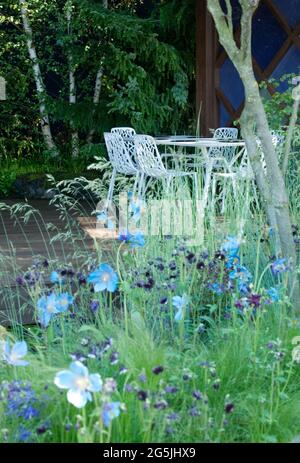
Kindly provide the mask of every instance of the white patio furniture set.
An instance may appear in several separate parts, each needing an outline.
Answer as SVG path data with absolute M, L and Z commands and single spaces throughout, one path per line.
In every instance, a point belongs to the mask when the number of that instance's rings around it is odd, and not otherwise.
M 238 130 L 234 128 L 219 128 L 214 131 L 213 138 L 201 138 L 187 136 L 153 137 L 146 135 L 137 135 L 134 129 L 130 127 L 114 127 L 110 133 L 104 133 L 104 137 L 110 162 L 113 168 L 106 203 L 107 208 L 112 200 L 116 174 L 135 176 L 133 194 L 145 199 L 146 189 L 146 180 L 151 179 L 159 179 L 165 182 L 168 191 L 173 179 L 180 177 L 192 177 L 194 184 L 197 199 L 199 196 L 197 167 L 202 166 L 205 170 L 204 186 L 202 196 L 204 208 L 207 206 L 209 193 L 211 190 L 211 207 L 215 206 L 217 195 L 217 181 L 222 183 L 221 195 L 222 203 L 221 213 L 224 211 L 228 189 L 232 188 L 233 196 L 237 196 L 237 186 L 239 181 L 246 181 L 255 188 L 254 176 L 248 159 L 244 141 L 238 139 Z M 162 159 L 168 157 L 179 158 L 185 156 L 195 160 L 193 172 L 180 169 L 167 169 Z M 192 154 L 166 153 L 161 155 L 158 149 L 158 145 L 192 148 L 198 148 L 200 153 Z M 274 144 L 281 142 L 274 133 Z
M 107 206 L 112 200 L 116 174 L 129 175 L 135 176 L 135 180 L 133 190 L 133 195 L 137 194 L 138 197 L 144 198 L 146 190 L 146 182 L 148 177 L 162 180 L 166 182 L 167 192 L 169 189 L 173 178 L 192 176 L 195 183 L 195 189 L 197 192 L 197 176 L 196 172 L 186 172 L 178 170 L 171 170 L 166 168 L 163 162 L 154 138 L 147 135 L 137 135 L 133 128 L 123 127 L 116 127 L 111 130 L 111 133 L 104 133 L 104 137 L 108 153 L 109 158 L 113 168 L 107 199 Z

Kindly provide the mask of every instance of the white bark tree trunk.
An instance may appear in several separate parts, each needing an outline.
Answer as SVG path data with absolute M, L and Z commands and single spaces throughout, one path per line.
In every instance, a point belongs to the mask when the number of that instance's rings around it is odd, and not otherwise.
M 69 105 L 76 105 L 76 90 L 75 69 L 73 63 L 73 58 L 71 50 L 68 55 L 69 67 Z M 71 135 L 72 157 L 79 157 L 79 138 L 78 131 L 74 129 L 74 125 L 71 121 Z M 68 1 L 66 4 L 66 15 L 68 31 L 68 36 L 70 37 L 72 33 L 71 31 L 72 11 L 72 2 Z
M 103 67 L 101 63 L 96 76 L 94 91 L 93 102 L 93 109 L 92 114 L 94 115 L 96 109 L 99 103 L 100 99 L 101 89 L 102 85 Z M 94 134 L 95 133 L 95 129 L 91 129 L 87 137 L 87 143 L 90 144 L 92 143 Z M 107 9 L 108 9 L 108 0 L 102 0 L 103 7 Z
M 69 101 L 70 105 L 74 105 L 76 102 L 76 91 L 75 76 L 71 58 L 70 59 L 69 82 L 70 86 L 69 97 Z M 72 132 L 71 136 L 72 138 L 72 153 L 73 157 L 78 157 L 79 153 L 79 138 L 78 131 L 74 129 L 74 125 L 75 124 L 71 123 L 71 128 Z
M 98 71 L 97 73 L 94 90 L 93 103 L 93 109 L 92 114 L 94 114 L 95 110 L 99 103 L 100 99 L 101 89 L 102 83 L 103 67 L 101 66 Z M 87 143 L 92 143 L 93 138 L 95 131 L 95 129 L 91 129 L 87 137 Z
M 27 46 L 29 54 L 32 64 L 33 71 L 39 103 L 39 107 L 41 119 L 41 128 L 45 144 L 50 151 L 55 155 L 58 155 L 58 152 L 52 136 L 49 118 L 45 103 L 46 95 L 45 89 L 38 59 L 35 47 L 33 43 L 33 35 L 32 30 L 28 16 L 25 0 L 19 0 L 20 7 L 22 20 L 23 24 L 23 28 L 26 36 Z

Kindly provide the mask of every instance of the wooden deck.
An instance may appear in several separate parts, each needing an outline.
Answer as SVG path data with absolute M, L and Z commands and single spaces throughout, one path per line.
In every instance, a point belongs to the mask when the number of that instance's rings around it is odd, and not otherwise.
M 16 278 L 32 266 L 35 258 L 46 259 L 51 263 L 61 263 L 73 265 L 75 269 L 79 270 L 81 261 L 84 255 L 96 256 L 94 243 L 96 224 L 95 218 L 91 216 L 92 207 L 88 205 L 83 205 L 81 213 L 77 211 L 68 213 L 68 234 L 63 238 L 53 242 L 53 238 L 59 234 L 66 234 L 66 223 L 59 211 L 46 200 L 35 200 L 27 203 L 24 209 L 12 215 L 10 210 L 0 209 L 0 323 L 4 324 L 8 318 L 7 313 L 11 306 L 11 296 L 16 293 L 20 306 L 28 299 L 27 291 L 16 283 Z M 32 319 L 32 313 L 23 313 L 22 322 L 30 323 Z M 0 203 L 15 207 L 17 203 L 11 200 L 7 200 Z M 110 247 L 104 239 L 103 244 L 104 251 Z M 75 248 L 80 250 L 80 255 L 74 257 Z M 28 212 L 32 207 L 32 213 Z M 24 218 L 27 213 L 25 223 Z

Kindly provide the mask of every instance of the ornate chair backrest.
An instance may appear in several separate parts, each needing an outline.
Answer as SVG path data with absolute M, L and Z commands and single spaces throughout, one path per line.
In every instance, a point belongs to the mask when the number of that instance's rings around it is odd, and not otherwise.
M 104 137 L 106 145 L 109 158 L 111 163 L 113 167 L 118 173 L 132 175 L 137 173 L 138 171 L 132 160 L 127 148 L 126 147 L 122 137 L 119 133 L 104 133 Z
M 128 138 L 133 137 L 136 135 L 136 131 L 133 128 L 129 127 L 115 127 L 111 129 L 111 133 L 116 133 L 120 134 L 123 138 Z
M 136 136 L 136 132 L 133 128 L 129 127 L 115 127 L 111 129 L 111 133 L 115 133 L 120 134 L 122 138 L 125 145 L 134 163 L 136 162 L 135 148 L 134 139 L 135 134 Z
M 146 135 L 136 135 L 134 141 L 135 139 L 135 147 L 137 159 L 140 169 L 147 175 L 157 177 L 166 175 L 167 171 L 163 163 L 159 152 L 157 146 L 153 137 Z
M 233 141 L 238 139 L 238 129 L 234 128 L 225 127 L 222 127 L 218 128 L 214 131 L 213 138 L 221 141 L 225 140 L 229 141 Z M 226 160 L 229 161 L 231 160 L 235 153 L 236 148 L 234 147 L 222 147 L 218 148 L 211 148 L 209 152 L 209 155 L 213 157 L 225 157 Z

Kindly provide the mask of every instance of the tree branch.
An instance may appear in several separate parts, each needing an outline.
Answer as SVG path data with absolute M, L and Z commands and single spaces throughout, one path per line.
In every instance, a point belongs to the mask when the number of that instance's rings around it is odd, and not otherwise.
M 215 24 L 219 37 L 220 42 L 226 51 L 229 57 L 236 65 L 240 65 L 240 55 L 239 50 L 233 36 L 232 29 L 228 25 L 223 11 L 220 5 L 219 0 L 207 0 L 207 7 L 214 19 Z
M 239 0 L 242 8 L 241 29 L 241 52 L 243 61 L 247 62 L 247 64 L 252 64 L 251 38 L 252 24 L 253 15 L 258 5 L 258 0 Z
M 226 4 L 227 14 L 227 18 L 228 26 L 232 35 L 233 35 L 233 31 L 232 14 L 232 9 L 231 0 L 225 0 Z

